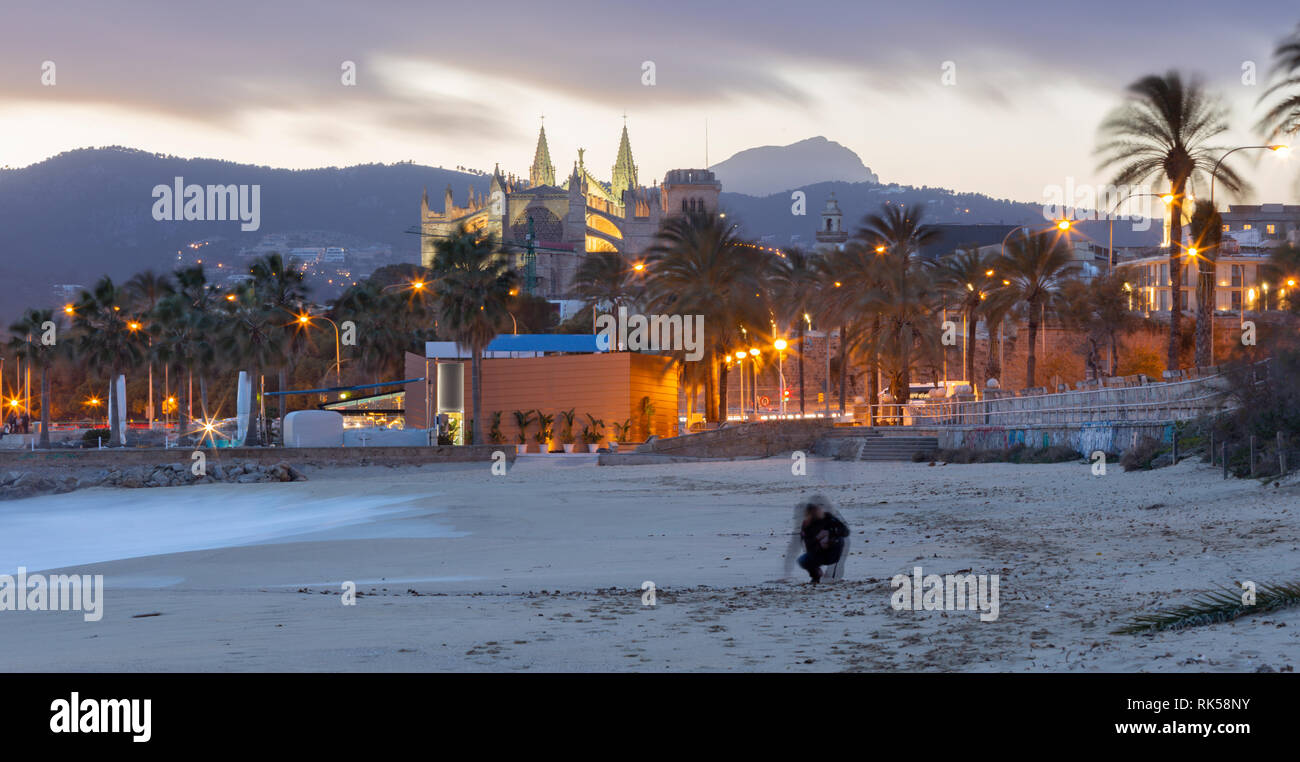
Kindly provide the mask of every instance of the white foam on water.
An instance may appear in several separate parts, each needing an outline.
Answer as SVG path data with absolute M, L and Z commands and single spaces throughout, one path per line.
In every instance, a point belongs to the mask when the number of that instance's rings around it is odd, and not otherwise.
M 296 536 L 328 534 L 331 539 L 391 537 L 416 538 L 462 537 L 451 526 L 427 520 L 385 521 L 389 519 L 418 519 L 442 512 L 435 492 L 396 496 L 360 494 L 308 500 L 290 485 L 204 485 L 170 488 L 85 490 L 58 495 L 48 495 L 0 504 L 0 573 L 13 573 L 21 565 L 32 571 L 162 554 L 289 541 Z

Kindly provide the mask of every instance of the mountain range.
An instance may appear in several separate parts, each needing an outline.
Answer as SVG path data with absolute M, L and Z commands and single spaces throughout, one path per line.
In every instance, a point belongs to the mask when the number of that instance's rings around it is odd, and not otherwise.
M 310 234 L 347 246 L 374 244 L 390 247 L 397 261 L 418 261 L 418 236 L 407 232 L 417 225 L 420 194 L 427 188 L 434 206 L 441 206 L 442 190 L 450 183 L 459 202 L 471 187 L 479 194 L 487 193 L 488 175 L 406 163 L 291 170 L 199 158 L 191 159 L 118 147 L 74 149 L 28 167 L 0 169 L 0 319 L 7 324 L 28 306 L 52 305 L 51 284 L 91 284 L 104 273 L 121 280 L 145 268 L 166 272 L 174 268 L 181 251 L 194 241 L 221 241 L 229 250 L 254 245 L 267 233 Z M 812 245 L 821 210 L 833 192 L 849 228 L 853 230 L 863 214 L 886 203 L 925 203 L 929 222 L 1035 224 L 1042 222 L 1041 205 L 933 188 L 882 184 L 851 150 L 819 136 L 783 147 L 766 146 L 741 152 L 712 167 L 723 179 L 722 208 L 739 224 L 742 235 L 777 245 Z M 245 232 L 232 221 L 156 221 L 152 216 L 154 186 L 171 183 L 178 176 L 186 183 L 261 185 L 260 230 Z M 1117 225 L 1117 244 L 1138 243 L 1129 232 L 1122 239 Z M 803 191 L 803 205 L 794 203 L 794 191 Z

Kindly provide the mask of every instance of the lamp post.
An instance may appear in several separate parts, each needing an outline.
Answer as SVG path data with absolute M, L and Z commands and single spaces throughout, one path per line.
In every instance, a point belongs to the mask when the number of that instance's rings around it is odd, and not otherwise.
M 1115 214 L 1121 205 L 1132 198 L 1141 197 L 1158 197 L 1167 205 L 1171 203 L 1174 198 L 1173 194 L 1158 194 L 1146 192 L 1133 192 L 1122 198 L 1113 206 L 1108 215 L 1108 272 L 1114 272 L 1114 256 L 1113 235 Z
M 1213 205 L 1215 198 L 1215 186 L 1218 170 L 1226 158 L 1237 151 L 1246 150 L 1270 150 L 1280 155 L 1285 156 L 1290 150 L 1289 145 L 1283 144 L 1268 145 L 1241 146 L 1228 151 L 1221 156 L 1213 167 L 1211 174 L 1210 200 Z
M 339 329 L 336 323 L 329 318 L 322 315 L 315 316 L 307 314 L 298 315 L 298 322 L 303 325 L 309 325 L 313 319 L 319 319 L 324 320 L 330 324 L 333 328 L 335 333 L 336 367 L 336 385 L 341 387 L 341 364 L 340 341 Z
M 784 339 L 777 339 L 774 343 L 774 347 L 778 353 L 778 369 L 779 383 L 780 387 L 778 391 L 780 402 L 780 412 L 783 416 L 786 412 L 785 393 L 785 385 L 783 371 L 783 359 L 784 351 L 788 345 Z
M 744 351 L 737 351 L 734 356 L 737 363 L 737 367 L 740 378 L 740 387 L 739 408 L 741 420 L 745 420 L 746 415 L 745 394 L 745 378 L 743 361 L 747 355 Z

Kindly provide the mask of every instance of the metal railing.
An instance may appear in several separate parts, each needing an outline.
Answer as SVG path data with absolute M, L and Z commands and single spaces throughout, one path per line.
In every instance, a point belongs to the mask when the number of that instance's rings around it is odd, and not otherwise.
M 1107 423 L 1149 423 L 1185 420 L 1222 411 L 1225 407 L 1227 391 L 1224 374 L 1216 374 L 1188 380 L 1022 396 L 1002 396 L 980 400 L 960 400 L 949 398 L 923 401 L 908 406 L 908 423 L 913 426 L 1002 426 Z

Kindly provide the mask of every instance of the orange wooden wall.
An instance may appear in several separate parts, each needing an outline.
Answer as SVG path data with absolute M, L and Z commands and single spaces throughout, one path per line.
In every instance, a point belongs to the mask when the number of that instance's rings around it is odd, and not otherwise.
M 513 410 L 539 410 L 556 417 L 551 427 L 557 444 L 563 423 L 558 411 L 576 408 L 574 431 L 578 443 L 588 412 L 606 423 L 602 444 L 612 439 L 614 421 L 633 420 L 632 441 L 642 441 L 651 433 L 663 437 L 675 435 L 677 422 L 677 372 L 668 359 L 661 356 L 627 352 L 557 355 L 532 358 L 492 358 L 483 360 L 482 397 L 483 431 L 486 438 L 493 411 L 502 411 L 501 428 L 508 444 L 518 442 Z M 408 385 L 405 406 L 408 426 L 423 426 L 424 389 L 418 383 Z M 641 399 L 648 396 L 655 408 L 648 431 L 637 419 Z M 424 376 L 424 358 L 408 353 L 406 357 L 407 378 Z M 472 383 L 469 360 L 465 360 L 465 404 L 467 417 L 472 415 Z M 528 441 L 531 445 L 538 426 L 535 422 L 529 426 Z M 430 360 L 430 375 L 436 374 Z

